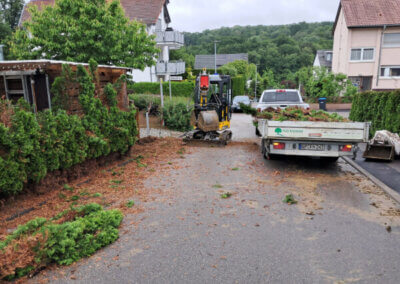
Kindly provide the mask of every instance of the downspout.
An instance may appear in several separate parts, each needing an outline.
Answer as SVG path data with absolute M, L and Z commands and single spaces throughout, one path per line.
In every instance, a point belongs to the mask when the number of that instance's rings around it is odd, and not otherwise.
M 4 61 L 4 56 L 3 49 L 4 45 L 1 45 L 0 43 L 0 61 Z
M 378 87 L 380 78 L 381 70 L 381 61 L 383 46 L 384 35 L 387 28 L 387 25 L 384 25 L 381 36 L 380 50 L 379 54 L 378 63 L 378 69 L 377 78 L 376 87 Z

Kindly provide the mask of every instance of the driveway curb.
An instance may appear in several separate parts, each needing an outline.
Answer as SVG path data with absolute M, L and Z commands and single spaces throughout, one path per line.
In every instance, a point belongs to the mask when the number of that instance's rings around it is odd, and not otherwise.
M 369 179 L 376 185 L 382 189 L 384 191 L 393 199 L 398 203 L 400 204 L 400 194 L 395 191 L 391 188 L 382 182 L 370 173 L 355 162 L 350 158 L 346 157 L 342 157 L 342 159 L 368 178 Z

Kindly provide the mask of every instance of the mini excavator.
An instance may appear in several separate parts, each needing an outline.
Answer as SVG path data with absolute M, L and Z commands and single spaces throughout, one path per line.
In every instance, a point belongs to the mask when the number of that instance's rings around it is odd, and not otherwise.
M 195 103 L 192 118 L 192 123 L 194 127 L 194 130 L 184 134 L 184 142 L 195 141 L 203 141 L 217 143 L 226 145 L 232 139 L 232 133 L 229 129 L 232 115 L 232 88 L 231 77 L 226 75 L 207 75 L 205 68 L 202 74 L 197 78 L 194 96 Z

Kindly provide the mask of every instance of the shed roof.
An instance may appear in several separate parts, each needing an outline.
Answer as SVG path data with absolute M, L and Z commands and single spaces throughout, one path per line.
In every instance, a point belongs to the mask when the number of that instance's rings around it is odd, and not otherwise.
M 340 13 L 342 9 L 345 17 L 346 23 L 348 28 L 365 27 L 380 27 L 385 25 L 390 26 L 400 26 L 400 0 L 341 0 L 336 19 L 334 28 L 335 30 Z
M 215 55 L 196 55 L 195 60 L 195 65 L 194 69 L 200 70 L 201 69 L 205 68 L 210 69 L 214 69 L 215 67 Z M 240 54 L 217 54 L 217 67 L 220 67 L 228 63 L 233 62 L 237 60 L 244 60 L 248 62 L 248 54 L 246 53 L 242 53 Z
M 170 0 L 120 0 L 122 6 L 125 11 L 127 17 L 132 20 L 136 20 L 144 23 L 148 25 L 151 24 L 155 24 L 162 11 L 163 5 L 166 8 L 164 12 L 166 20 L 169 24 L 170 20 L 168 11 L 166 7 Z M 36 5 L 40 11 L 44 7 L 50 5 L 54 5 L 55 0 L 31 0 L 25 5 L 20 18 L 19 25 L 26 21 L 30 19 L 30 14 L 28 11 L 29 6 Z

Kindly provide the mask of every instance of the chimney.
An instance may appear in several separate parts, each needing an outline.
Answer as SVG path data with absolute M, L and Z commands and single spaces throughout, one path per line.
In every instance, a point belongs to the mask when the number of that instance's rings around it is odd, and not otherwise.
M 3 49 L 4 45 L 0 45 L 0 61 L 4 61 L 4 56 Z

